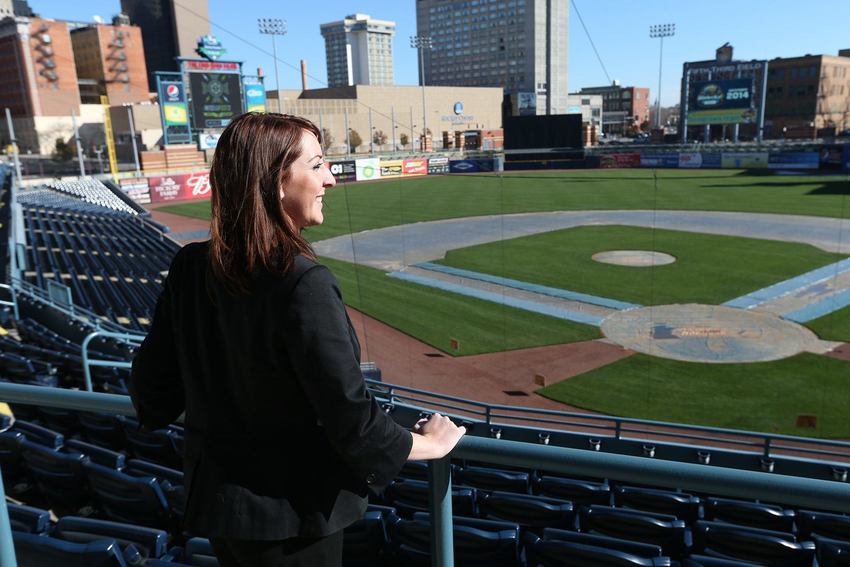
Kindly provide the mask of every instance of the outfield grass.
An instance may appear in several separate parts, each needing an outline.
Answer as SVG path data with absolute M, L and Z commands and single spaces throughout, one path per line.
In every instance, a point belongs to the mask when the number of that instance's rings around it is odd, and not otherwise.
M 804 354 L 775 362 L 719 365 L 690 363 L 657 358 L 638 354 L 537 391 L 546 397 L 578 407 L 618 416 L 707 425 L 738 429 L 827 438 L 850 438 L 850 397 L 847 390 L 850 377 L 850 363 L 818 355 Z M 796 428 L 796 417 L 803 414 L 817 416 L 817 429 Z
M 597 339 L 601 336 L 599 328 L 519 310 L 485 301 L 446 292 L 389 277 L 382 271 L 322 257 L 321 262 L 331 268 L 338 280 L 347 304 L 446 353 L 454 355 L 467 355 Z M 459 341 L 460 349 L 456 351 L 451 348 L 451 339 Z
M 313 241 L 364 230 L 424 221 L 471 216 L 562 210 L 702 210 L 756 212 L 850 218 L 850 181 L 847 176 L 777 176 L 730 170 L 702 171 L 629 169 L 565 172 L 510 172 L 499 175 L 448 175 L 339 185 L 325 196 L 325 224 L 308 230 L 308 238 Z M 209 219 L 209 206 L 203 202 L 165 206 L 160 210 Z
M 809 245 L 756 239 L 624 226 L 584 226 L 452 250 L 439 263 L 455 267 L 538 284 L 646 305 L 685 303 L 719 304 L 750 292 L 842 259 L 843 255 L 828 253 Z M 676 256 L 676 262 L 651 268 L 629 267 L 604 264 L 592 260 L 592 255 L 598 252 L 623 249 L 653 250 Z

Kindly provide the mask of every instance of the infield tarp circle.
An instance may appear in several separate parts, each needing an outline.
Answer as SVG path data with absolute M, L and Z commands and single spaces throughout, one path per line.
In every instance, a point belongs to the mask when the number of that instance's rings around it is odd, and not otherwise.
M 768 361 L 786 358 L 804 351 L 819 350 L 819 340 L 813 332 L 798 324 L 768 313 L 749 311 L 729 307 L 695 304 L 680 304 L 637 308 L 613 313 L 602 322 L 601 329 L 605 336 L 626 348 L 655 356 L 684 361 L 708 363 L 735 363 Z

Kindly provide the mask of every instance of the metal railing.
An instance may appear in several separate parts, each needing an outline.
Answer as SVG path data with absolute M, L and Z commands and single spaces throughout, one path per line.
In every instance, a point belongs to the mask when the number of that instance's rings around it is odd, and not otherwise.
M 429 463 L 432 566 L 453 567 L 451 480 L 450 457 L 496 464 L 532 468 L 581 476 L 608 478 L 614 480 L 649 485 L 675 487 L 688 490 L 752 499 L 758 499 L 794 506 L 844 512 L 850 511 L 850 484 L 713 466 L 706 464 L 685 463 L 585 450 L 468 436 L 463 438 L 450 456 Z M 0 401 L 86 411 L 105 412 L 134 416 L 135 412 L 129 397 L 123 396 L 16 384 L 0 383 Z M 8 512 L 4 499 L 0 499 L 0 567 L 16 567 Z M 394 403 L 401 403 L 396 397 Z
M 121 333 L 102 331 L 94 331 L 86 336 L 81 346 L 84 377 L 86 391 L 93 392 L 91 372 L 91 367 L 132 368 L 132 363 L 128 361 L 118 361 L 107 359 L 91 359 L 88 352 L 89 346 L 94 339 L 98 337 L 118 339 L 127 344 L 136 347 L 141 344 L 146 336 L 129 333 Z

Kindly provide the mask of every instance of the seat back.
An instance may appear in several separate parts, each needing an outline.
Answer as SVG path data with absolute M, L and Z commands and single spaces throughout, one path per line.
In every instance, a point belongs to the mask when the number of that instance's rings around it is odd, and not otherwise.
M 123 550 L 131 545 L 138 551 L 140 559 L 157 558 L 164 556 L 168 550 L 168 534 L 162 530 L 103 520 L 70 516 L 65 516 L 58 521 L 51 535 L 56 538 L 77 543 L 85 543 L 105 539 L 114 539 Z
M 35 534 L 42 534 L 46 532 L 50 529 L 50 512 L 37 508 L 9 503 L 7 503 L 7 507 L 10 519 L 11 529 L 20 532 Z
M 160 528 L 170 530 L 174 528 L 169 506 L 156 479 L 152 477 L 135 477 L 90 462 L 83 465 L 95 499 L 108 518 L 115 521 Z
M 453 477 L 457 483 L 481 489 L 487 490 L 528 494 L 530 489 L 529 472 L 512 471 L 483 467 L 467 466 L 465 467 L 458 467 L 454 470 Z
M 835 540 L 850 541 L 850 516 L 829 513 L 799 510 L 796 517 L 799 538 L 804 540 L 809 539 L 812 535 L 816 535 Z
M 672 515 L 691 524 L 699 519 L 700 499 L 690 494 L 678 492 L 627 486 L 616 486 L 613 491 L 615 506 L 657 513 Z
M 575 525 L 576 513 L 571 502 L 538 496 L 525 495 L 506 492 L 493 492 L 487 493 L 479 492 L 478 504 L 480 513 L 485 518 L 514 522 L 525 528 L 539 528 L 550 527 L 568 529 L 573 529 Z
M 534 493 L 546 496 L 570 501 L 578 505 L 610 505 L 611 497 L 611 489 L 607 483 L 565 478 L 554 476 L 543 475 L 533 478 L 532 485 Z
M 816 546 L 811 542 L 798 543 L 792 534 L 739 526 L 722 522 L 699 521 L 693 526 L 693 553 L 774 565 L 809 567 L 812 563 Z
M 817 548 L 816 554 L 819 567 L 850 567 L 850 542 L 814 536 Z
M 388 501 L 399 510 L 402 515 L 408 516 L 417 511 L 427 511 L 429 506 L 429 488 L 427 482 L 415 480 L 395 480 L 387 488 L 385 494 Z M 454 514 L 470 517 L 475 515 L 475 502 L 476 490 L 471 488 L 454 487 L 452 491 L 452 505 Z
M 72 451 L 68 452 L 53 449 L 25 440 L 20 445 L 21 456 L 31 477 L 35 480 L 40 490 L 47 498 L 52 507 L 58 508 L 57 513 L 72 513 L 89 502 L 90 495 L 83 466 L 88 459 L 85 455 Z
M 542 539 L 548 540 L 568 541 L 598 547 L 612 549 L 643 557 L 662 557 L 662 550 L 660 546 L 651 544 L 638 542 L 616 538 L 608 536 L 550 528 L 545 528 Z
M 710 497 L 704 500 L 704 511 L 705 519 L 709 521 L 717 520 L 750 527 L 790 533 L 794 531 L 795 510 L 785 510 L 776 506 L 740 500 Z
M 388 540 L 384 520 L 384 513 L 379 510 L 367 510 L 363 518 L 345 528 L 344 533 L 343 553 L 344 557 L 343 562 L 348 567 L 369 567 L 382 564 L 388 548 Z
M 528 567 L 597 567 L 601 566 L 612 567 L 669 567 L 671 563 L 670 557 L 644 557 L 614 549 L 589 545 L 572 541 L 546 540 L 538 538 L 532 534 L 526 534 L 526 543 L 527 563 Z
M 581 510 L 580 527 L 581 531 L 601 534 L 619 538 L 648 543 L 661 546 L 665 554 L 675 559 L 682 558 L 687 548 L 685 523 L 672 516 L 595 505 Z
M 19 565 L 30 567 L 127 567 L 117 543 L 113 540 L 100 540 L 82 544 L 64 541 L 59 539 L 14 531 L 13 536 L 16 556 Z

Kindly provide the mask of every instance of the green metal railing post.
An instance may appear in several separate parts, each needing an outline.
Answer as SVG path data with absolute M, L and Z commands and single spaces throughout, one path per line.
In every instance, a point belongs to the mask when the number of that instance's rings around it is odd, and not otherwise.
M 2 472 L 0 472 L 0 567 L 17 567 L 16 557 L 14 547 L 11 530 L 10 520 L 7 507 L 2 477 Z
M 453 567 L 453 535 L 451 473 L 450 456 L 428 462 L 429 493 L 429 504 L 431 516 L 431 563 L 433 567 Z
M 131 368 L 133 363 L 107 360 L 90 360 L 88 354 L 88 347 L 92 340 L 98 336 L 118 339 L 136 346 L 139 346 L 146 336 L 128 333 L 119 333 L 103 331 L 95 331 L 86 336 L 81 346 L 82 356 L 82 362 L 86 389 L 89 393 L 93 391 L 90 366 L 125 368 Z

